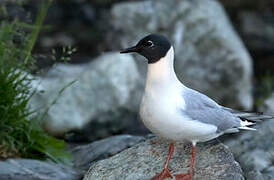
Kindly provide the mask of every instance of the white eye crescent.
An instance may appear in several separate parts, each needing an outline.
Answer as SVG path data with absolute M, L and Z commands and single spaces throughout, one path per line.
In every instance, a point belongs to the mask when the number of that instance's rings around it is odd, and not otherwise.
M 147 40 L 147 46 L 149 47 L 153 47 L 154 46 L 153 42 L 149 40 L 148 42 Z

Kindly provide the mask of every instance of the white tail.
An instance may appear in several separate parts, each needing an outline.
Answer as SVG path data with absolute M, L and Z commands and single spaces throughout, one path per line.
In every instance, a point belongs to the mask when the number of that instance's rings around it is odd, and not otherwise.
M 256 129 L 248 127 L 249 126 L 256 124 L 255 123 L 247 121 L 246 119 L 245 121 L 243 120 L 241 122 L 241 126 L 237 128 L 239 129 L 246 130 L 256 130 Z

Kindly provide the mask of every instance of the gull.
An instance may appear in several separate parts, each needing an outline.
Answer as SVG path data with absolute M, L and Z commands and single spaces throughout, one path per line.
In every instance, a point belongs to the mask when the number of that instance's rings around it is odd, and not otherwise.
M 207 96 L 186 86 L 179 81 L 174 70 L 174 48 L 165 36 L 157 34 L 150 34 L 139 41 L 135 46 L 122 50 L 121 53 L 130 53 L 135 52 L 143 56 L 147 59 L 148 65 L 147 75 L 145 88 L 140 108 L 140 115 L 143 122 L 147 128 L 155 134 L 170 141 L 169 153 L 162 172 L 154 176 L 151 180 L 162 180 L 166 178 L 172 178 L 168 165 L 173 153 L 175 141 L 187 141 L 192 143 L 192 153 L 189 170 L 187 173 L 175 175 L 176 180 L 192 180 L 194 175 L 194 164 L 196 153 L 196 144 L 199 142 L 206 142 L 227 133 L 234 133 L 240 130 L 256 130 L 248 127 L 260 119 L 273 118 L 256 113 L 242 112 L 229 108 L 220 105 Z

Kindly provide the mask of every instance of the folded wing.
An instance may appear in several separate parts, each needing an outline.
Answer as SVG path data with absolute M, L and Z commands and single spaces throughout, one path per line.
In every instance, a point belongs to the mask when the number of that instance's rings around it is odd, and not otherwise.
M 187 89 L 189 90 L 183 92 L 183 97 L 186 103 L 186 107 L 180 111 L 192 119 L 200 122 L 213 125 L 217 127 L 217 132 L 230 133 L 239 131 L 237 129 L 255 130 L 255 129 L 247 127 L 254 124 L 254 121 L 259 119 L 258 114 L 254 113 L 245 113 L 231 109 L 221 106 L 211 99 L 205 95 L 200 93 L 197 91 L 191 89 Z M 265 116 L 259 115 L 265 118 L 269 118 L 269 116 Z M 254 120 L 252 122 L 249 120 Z

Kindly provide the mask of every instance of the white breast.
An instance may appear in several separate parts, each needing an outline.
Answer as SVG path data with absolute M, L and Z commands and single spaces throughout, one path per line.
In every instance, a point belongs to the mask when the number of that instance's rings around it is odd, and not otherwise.
M 142 120 L 146 127 L 150 129 L 154 133 L 158 135 L 169 139 L 173 139 L 177 137 L 182 133 L 182 129 L 179 127 L 182 122 L 182 117 L 178 117 L 179 107 L 184 107 L 184 101 L 179 97 L 173 96 L 169 97 L 167 91 L 171 92 L 171 90 L 163 89 L 161 90 L 154 90 L 148 91 L 144 94 L 141 105 L 140 113 Z

